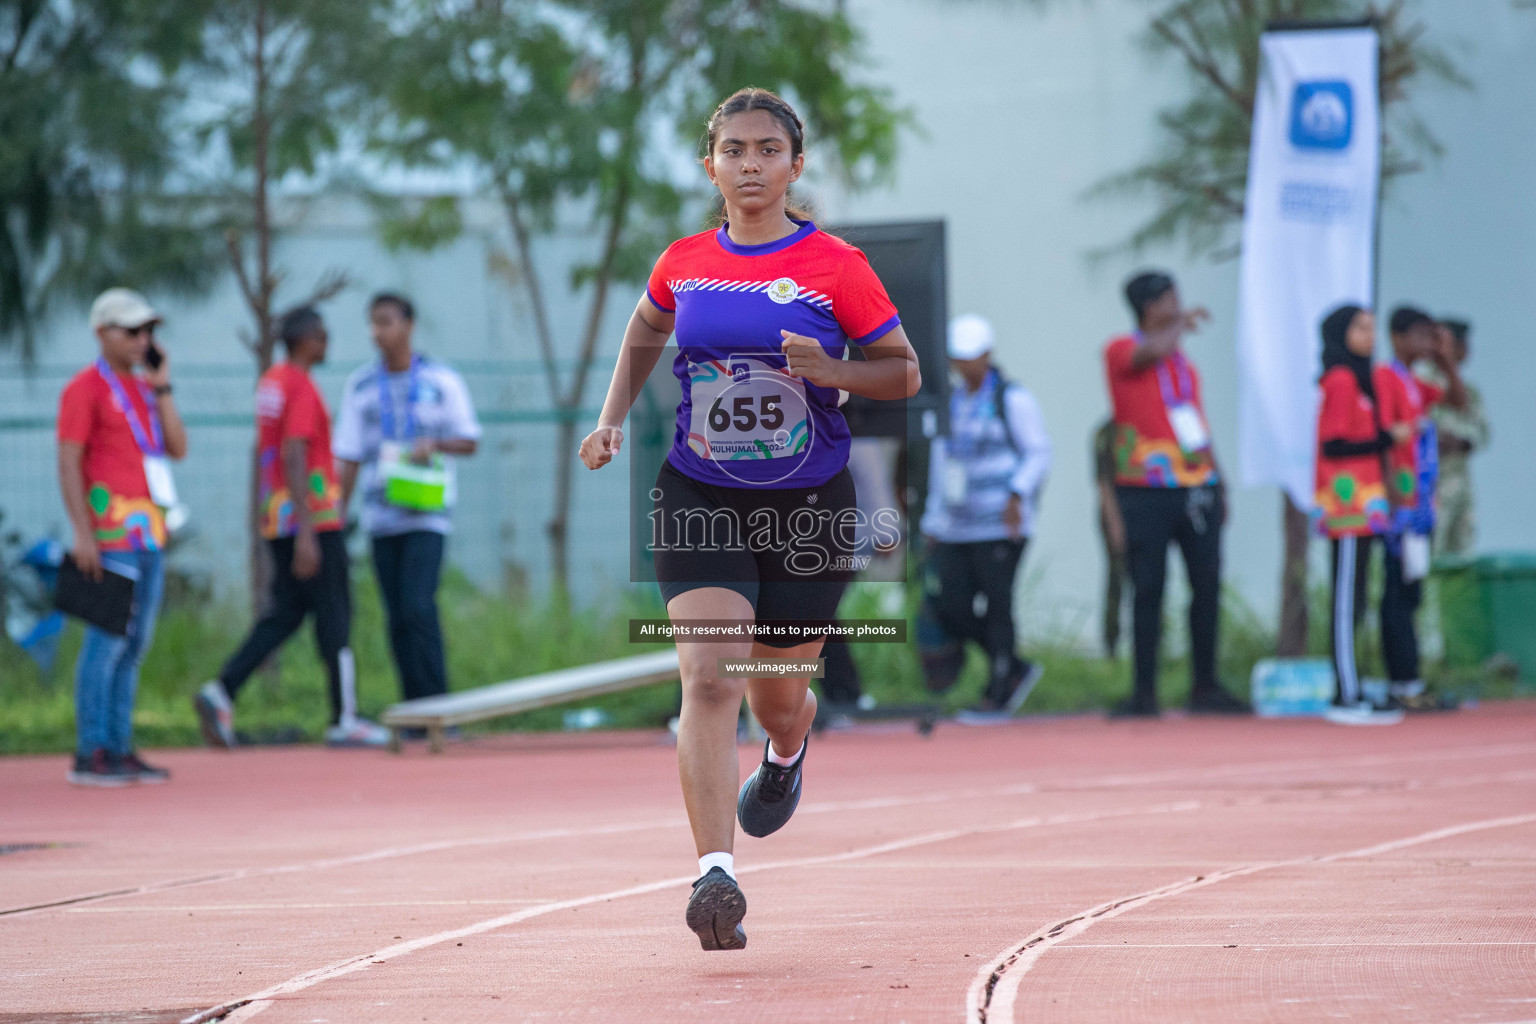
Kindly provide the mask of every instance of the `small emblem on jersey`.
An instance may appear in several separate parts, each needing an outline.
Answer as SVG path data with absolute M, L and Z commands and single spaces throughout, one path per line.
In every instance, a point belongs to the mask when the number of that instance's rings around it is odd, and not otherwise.
M 733 381 L 741 383 L 749 381 L 751 376 L 751 368 L 748 364 L 742 363 L 732 364 L 731 371 Z
M 771 300 L 779 304 L 786 304 L 791 302 L 798 296 L 799 288 L 794 279 L 783 277 L 774 281 L 768 286 L 767 293 Z

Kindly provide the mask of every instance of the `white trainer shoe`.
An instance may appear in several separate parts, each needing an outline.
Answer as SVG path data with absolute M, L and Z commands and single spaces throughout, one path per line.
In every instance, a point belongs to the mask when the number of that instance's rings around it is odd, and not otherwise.
M 1325 719 L 1339 725 L 1362 726 L 1389 725 L 1400 723 L 1404 717 L 1404 712 L 1400 709 L 1379 709 L 1366 700 L 1352 705 L 1331 705 L 1324 715 Z
M 328 747 L 343 748 L 370 748 L 387 746 L 390 741 L 391 734 L 389 729 L 362 718 L 355 718 L 349 721 L 330 726 L 325 731 L 325 741 Z
M 233 749 L 238 745 L 233 726 L 233 703 L 222 681 L 215 678 L 203 684 L 193 699 L 203 737 L 208 746 Z

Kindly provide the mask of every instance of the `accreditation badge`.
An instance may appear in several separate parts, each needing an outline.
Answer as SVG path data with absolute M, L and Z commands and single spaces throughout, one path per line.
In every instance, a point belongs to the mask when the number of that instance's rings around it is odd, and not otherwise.
M 1210 448 L 1209 434 L 1205 420 L 1199 409 L 1189 402 L 1182 402 L 1168 407 L 1167 411 L 1170 424 L 1181 449 L 1187 453 L 1196 453 Z
M 143 469 L 151 500 L 154 504 L 162 509 L 169 509 L 178 505 L 178 498 L 170 461 L 165 455 L 148 455 L 143 457 Z

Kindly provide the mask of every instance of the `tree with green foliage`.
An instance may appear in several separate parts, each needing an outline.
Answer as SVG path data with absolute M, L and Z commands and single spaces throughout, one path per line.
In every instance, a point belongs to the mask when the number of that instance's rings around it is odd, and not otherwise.
M 184 29 L 187 5 L 179 0 L 0 0 L 0 301 L 0 344 L 20 344 L 25 359 L 33 358 L 40 324 L 58 300 L 83 300 L 112 285 L 191 291 L 207 285 L 212 277 L 208 237 L 185 200 L 166 193 L 166 183 L 176 166 L 172 116 L 181 98 L 176 75 L 197 48 Z
M 856 187 L 877 179 L 890 167 L 905 114 L 893 105 L 889 91 L 855 80 L 863 53 L 861 35 L 841 12 L 778 0 L 562 0 L 534 5 L 502 0 L 405 0 L 394 14 L 396 38 L 379 58 L 393 67 L 383 95 L 390 111 L 374 132 L 376 148 L 408 166 L 471 167 L 501 204 L 515 249 L 515 280 L 528 302 L 551 401 L 559 415 L 554 506 L 547 527 L 555 586 L 564 593 L 568 574 L 567 534 L 579 423 L 611 290 L 616 283 L 643 280 L 658 252 L 680 233 L 685 210 L 704 207 L 702 172 L 689 173 L 684 160 L 698 145 L 705 119 L 718 101 L 745 84 L 779 90 L 796 105 L 842 180 Z M 571 284 L 585 304 L 576 338 L 558 338 L 550 316 L 548 291 L 533 257 L 534 240 L 574 211 L 588 219 L 594 249 L 591 260 L 573 269 Z M 450 200 L 438 200 L 395 226 L 394 238 L 420 245 L 440 243 L 458 232 L 459 221 Z M 575 355 L 564 370 L 556 353 Z
M 1151 193 L 1155 212 L 1129 236 L 1123 246 L 1137 251 L 1156 243 L 1184 243 L 1190 255 L 1229 259 L 1238 253 L 1236 238 L 1244 213 L 1252 121 L 1260 67 L 1260 37 L 1271 22 L 1371 19 L 1380 34 L 1379 76 L 1383 118 L 1383 184 L 1420 169 L 1423 157 L 1439 155 L 1440 146 L 1407 101 L 1410 89 L 1426 83 L 1466 85 L 1445 51 L 1426 38 L 1425 26 L 1412 17 L 1406 0 L 1390 0 L 1384 5 L 1343 0 L 1154 0 L 1156 7 L 1144 40 L 1153 53 L 1173 58 L 1185 68 L 1193 90 L 1188 100 L 1160 113 L 1161 138 L 1151 160 L 1096 185 L 1089 194 L 1096 197 Z M 1278 653 L 1285 657 L 1305 654 L 1308 629 L 1307 574 L 1308 516 L 1282 494 L 1285 537 Z

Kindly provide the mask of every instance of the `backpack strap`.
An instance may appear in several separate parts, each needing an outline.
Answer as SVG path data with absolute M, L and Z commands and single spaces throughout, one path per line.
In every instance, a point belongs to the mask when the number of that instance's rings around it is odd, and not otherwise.
M 993 400 L 995 411 L 1005 430 L 1005 435 L 1010 445 L 1018 455 L 1024 455 L 1023 451 L 1013 433 L 1007 411 L 1005 397 L 1007 389 L 1012 386 L 1013 382 L 1004 376 L 1001 370 L 994 365 L 993 370 L 995 377 L 993 396 Z

